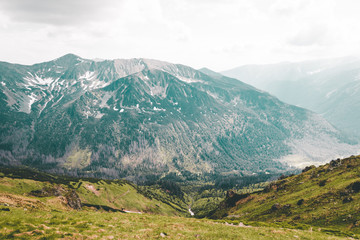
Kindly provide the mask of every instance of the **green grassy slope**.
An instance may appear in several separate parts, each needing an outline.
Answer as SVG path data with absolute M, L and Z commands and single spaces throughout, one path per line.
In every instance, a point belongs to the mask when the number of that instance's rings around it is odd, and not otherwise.
M 115 212 L 91 211 L 70 211 L 52 212 L 40 210 L 26 211 L 24 209 L 11 207 L 9 211 L 0 211 L 0 239 L 96 239 L 203 239 L 245 239 L 249 240 L 264 239 L 337 239 L 344 239 L 339 237 L 333 236 L 317 231 L 309 231 L 289 229 L 282 229 L 270 227 L 242 227 L 230 225 L 208 220 L 200 219 L 144 214 L 134 214 Z
M 116 180 L 84 179 L 50 175 L 26 168 L 0 168 L 0 239 L 139 239 L 157 239 L 161 238 L 176 239 L 295 239 L 343 239 L 333 235 L 332 231 L 328 234 L 316 229 L 305 229 L 307 230 L 281 228 L 277 226 L 261 226 L 255 224 L 251 226 L 235 225 L 220 221 L 204 219 L 186 218 L 188 205 L 181 199 L 154 187 L 139 187 L 123 180 Z M 222 194 L 218 189 L 214 192 L 205 190 L 200 197 L 207 197 Z M 81 200 L 83 208 L 76 210 L 70 207 L 70 202 L 75 203 L 77 199 Z
M 115 211 L 127 211 L 144 212 L 168 215 L 187 215 L 187 204 L 163 191 L 154 192 L 149 188 L 141 188 L 125 180 L 107 180 L 84 178 L 75 178 L 51 175 L 26 168 L 0 168 L 0 202 L 9 206 L 20 207 L 30 207 L 36 209 L 41 209 L 45 208 L 49 210 L 56 209 L 64 210 L 69 208 L 66 196 L 73 191 L 75 191 L 84 208 L 103 209 Z M 57 194 L 53 192 L 61 192 L 61 194 Z M 33 194 L 37 191 L 42 193 Z
M 305 225 L 316 226 L 322 228 L 328 228 L 337 231 L 360 234 L 360 156 L 352 156 L 345 159 L 332 161 L 328 164 L 316 168 L 314 166 L 306 168 L 301 174 L 287 177 L 271 183 L 263 191 L 251 194 L 237 194 L 229 191 L 227 198 L 222 202 L 217 210 L 212 215 L 213 218 L 233 219 L 233 220 L 249 222 L 253 221 L 260 222 L 264 222 L 284 226 L 295 226 L 307 228 Z

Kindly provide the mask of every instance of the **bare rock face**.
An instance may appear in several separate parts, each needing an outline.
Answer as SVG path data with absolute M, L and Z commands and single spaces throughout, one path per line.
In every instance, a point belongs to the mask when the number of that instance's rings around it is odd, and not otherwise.
M 45 187 L 40 190 L 35 190 L 30 192 L 30 196 L 31 195 L 38 197 L 42 197 L 59 196 L 63 196 L 67 191 L 64 187 L 60 186 L 53 186 L 49 187 Z
M 75 190 L 71 190 L 65 194 L 65 196 L 68 206 L 74 209 L 79 210 L 83 207 L 82 206 L 81 201 L 78 195 Z
M 63 202 L 65 204 L 74 209 L 78 210 L 82 208 L 81 200 L 75 190 L 71 189 L 68 189 L 61 186 L 53 186 L 51 187 L 46 187 L 40 190 L 35 190 L 30 192 L 30 196 L 31 195 L 38 197 L 48 197 L 55 196 L 60 198 Z

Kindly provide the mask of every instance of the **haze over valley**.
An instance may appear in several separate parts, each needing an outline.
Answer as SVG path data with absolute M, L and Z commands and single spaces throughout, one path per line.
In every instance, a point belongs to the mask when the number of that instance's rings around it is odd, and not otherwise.
M 281 100 L 291 104 L 309 109 L 320 114 L 331 123 L 351 136 L 359 137 L 360 132 L 359 111 L 358 112 L 360 100 L 358 92 L 360 84 L 360 61 L 358 57 L 343 57 L 345 58 L 326 59 L 300 62 L 290 62 L 267 65 L 247 65 L 223 72 L 224 75 L 236 78 L 272 94 Z

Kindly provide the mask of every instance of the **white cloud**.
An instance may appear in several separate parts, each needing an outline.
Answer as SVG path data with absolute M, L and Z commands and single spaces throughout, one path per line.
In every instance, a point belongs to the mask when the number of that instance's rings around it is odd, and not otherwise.
M 314 26 L 310 26 L 305 29 L 301 29 L 295 36 L 290 39 L 289 39 L 288 43 L 297 46 L 309 46 L 317 44 L 319 45 L 324 44 L 326 39 L 327 39 L 327 34 L 328 30 L 326 25 L 312 25 Z
M 105 0 L 99 1 L 75 0 L 77 1 L 69 0 L 63 0 L 59 1 L 53 0 L 5 0 L 0 2 L 0 7 L 9 17 L 9 18 L 15 22 L 21 22 L 42 24 L 51 25 L 74 25 L 88 22 L 101 20 L 101 17 L 106 16 L 114 7 L 121 6 L 122 1 Z
M 360 2 L 356 0 L 278 0 L 274 1 L 262 0 L 227 0 L 223 1 L 207 0 L 185 0 L 181 1 L 171 0 L 64 0 L 60 1 L 50 0 L 1 0 L 0 5 L 0 44 L 1 60 L 28 64 L 51 59 L 70 52 L 89 58 L 122 58 L 145 57 L 186 64 L 198 68 L 206 66 L 216 70 L 222 70 L 248 63 L 268 63 L 288 60 L 293 61 L 309 59 L 340 56 L 360 53 L 360 16 L 357 12 L 360 6 Z

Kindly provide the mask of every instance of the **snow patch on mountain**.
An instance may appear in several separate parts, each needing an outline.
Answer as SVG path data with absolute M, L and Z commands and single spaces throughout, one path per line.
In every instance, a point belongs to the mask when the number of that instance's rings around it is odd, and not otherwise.
M 220 100 L 219 96 L 216 94 L 212 92 L 208 91 L 206 91 L 207 94 L 213 98 L 217 100 Z
M 56 106 L 62 99 L 64 96 L 65 95 L 61 95 L 59 99 L 53 104 L 52 103 L 52 107 Z
M 189 78 L 180 76 L 180 75 L 175 76 L 180 80 L 187 83 L 194 83 L 198 82 L 203 83 L 204 81 L 197 79 Z
M 23 101 L 19 102 L 19 107 L 18 111 L 20 112 L 24 112 L 28 114 L 32 113 L 31 112 L 31 108 L 33 104 L 36 100 L 37 98 L 35 94 L 33 93 L 29 94 L 31 95 L 23 95 L 20 97 L 22 100 Z
M 54 97 L 55 96 L 51 95 L 48 100 L 46 100 L 44 104 L 40 109 L 38 115 L 40 116 L 43 111 L 46 107 L 48 103 L 52 101 Z
M 85 60 L 81 58 L 80 58 L 75 59 L 81 63 L 86 61 Z
M 166 109 L 161 108 L 153 107 L 153 110 L 156 111 L 166 111 Z
M 32 86 L 36 86 L 40 85 L 44 86 L 48 86 L 55 80 L 51 77 L 43 78 L 40 77 L 36 74 L 33 75 L 32 73 L 28 72 L 29 76 L 25 76 L 24 79 L 26 82 L 27 80 L 28 85 Z
M 57 79 L 56 79 L 50 84 L 50 88 L 49 89 L 50 91 L 57 90 L 55 91 L 60 92 L 61 88 L 61 85 L 60 87 L 58 83 L 59 79 L 58 77 Z
M 97 119 L 101 119 L 105 114 L 104 114 L 100 112 L 96 112 L 95 118 Z
M 106 86 L 110 84 L 107 83 L 102 81 L 96 80 L 92 82 L 89 86 L 89 87 L 91 90 L 105 87 Z
M 84 79 L 89 81 L 95 78 L 96 77 L 95 72 L 86 71 L 84 74 L 79 76 L 79 79 Z
M 104 81 L 99 80 L 97 77 L 97 76 L 96 72 L 86 71 L 85 73 L 79 76 L 79 78 L 81 85 L 84 90 L 92 90 L 105 87 L 106 86 L 110 84 Z M 72 83 L 74 84 L 77 82 L 75 81 Z
M 107 101 L 112 97 L 112 93 L 106 92 L 101 98 L 101 102 L 99 106 L 101 108 L 111 108 L 109 107 L 111 106 L 107 105 Z

